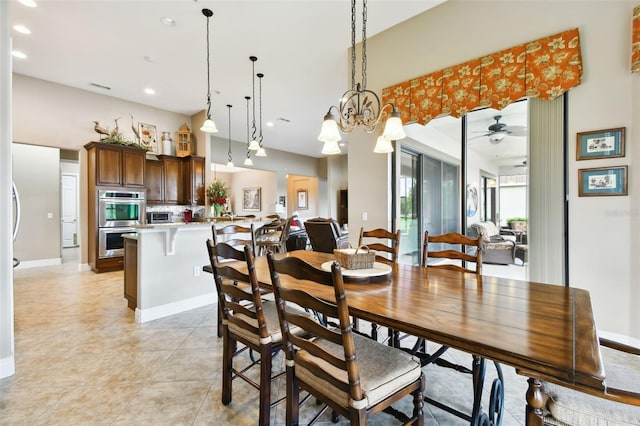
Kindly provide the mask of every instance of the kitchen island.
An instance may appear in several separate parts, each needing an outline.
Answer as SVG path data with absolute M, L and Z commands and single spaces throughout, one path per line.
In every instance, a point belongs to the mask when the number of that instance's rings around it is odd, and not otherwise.
M 125 240 L 124 285 L 124 294 L 130 308 L 134 310 L 136 322 L 142 323 L 218 302 L 211 275 L 202 273 L 202 267 L 209 263 L 205 242 L 212 237 L 212 225 L 219 228 L 232 224 L 249 227 L 253 224 L 255 228 L 262 226 L 263 222 L 236 221 L 212 223 L 205 222 L 158 224 L 135 226 L 136 233 L 122 235 Z

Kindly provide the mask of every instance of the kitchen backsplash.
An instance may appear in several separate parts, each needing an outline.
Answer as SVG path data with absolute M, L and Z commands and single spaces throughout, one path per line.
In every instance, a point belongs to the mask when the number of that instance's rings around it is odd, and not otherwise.
M 182 222 L 184 218 L 184 211 L 188 209 L 192 210 L 192 214 L 193 218 L 202 217 L 206 216 L 206 211 L 204 206 L 177 205 L 156 205 L 152 206 L 146 206 L 146 212 L 171 212 L 173 215 L 173 222 Z

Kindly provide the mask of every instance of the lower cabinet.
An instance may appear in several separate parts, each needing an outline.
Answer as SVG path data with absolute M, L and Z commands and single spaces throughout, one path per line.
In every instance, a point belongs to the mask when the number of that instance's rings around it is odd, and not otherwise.
M 127 299 L 129 308 L 135 311 L 137 304 L 137 279 L 138 265 L 137 246 L 138 242 L 137 239 L 128 238 L 124 238 L 124 248 L 125 252 L 124 257 L 124 297 Z

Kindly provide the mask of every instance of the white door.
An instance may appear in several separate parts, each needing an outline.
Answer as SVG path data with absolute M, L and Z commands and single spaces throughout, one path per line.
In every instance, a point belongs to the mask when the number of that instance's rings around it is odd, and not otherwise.
M 78 174 L 62 174 L 62 244 L 63 248 L 70 247 L 78 246 Z

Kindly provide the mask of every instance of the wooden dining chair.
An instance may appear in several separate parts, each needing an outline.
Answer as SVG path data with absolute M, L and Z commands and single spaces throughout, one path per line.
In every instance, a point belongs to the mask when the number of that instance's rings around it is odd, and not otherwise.
M 296 257 L 286 257 L 276 261 L 272 252 L 267 255 L 283 337 L 286 360 L 286 425 L 297 425 L 299 414 L 299 394 L 301 389 L 309 393 L 332 409 L 334 413 L 347 417 L 352 425 L 363 425 L 367 423 L 367 416 L 391 408 L 391 404 L 408 395 L 413 395 L 413 410 L 411 418 L 401 413 L 404 423 L 423 424 L 423 406 L 424 376 L 417 360 L 406 353 L 353 333 L 340 266 L 334 262 L 331 272 L 322 271 Z M 322 300 L 292 285 L 283 285 L 281 281 L 284 275 L 294 281 L 310 281 L 319 286 L 330 286 L 334 297 L 329 300 Z M 323 318 L 337 318 L 338 324 L 315 321 L 290 310 L 291 304 L 316 312 Z M 293 326 L 304 330 L 305 334 L 292 334 Z M 324 409 L 314 417 L 311 423 L 318 419 Z
M 399 229 L 394 233 L 380 228 L 368 231 L 361 227 L 359 236 L 358 247 L 366 246 L 371 250 L 378 252 L 385 252 L 384 256 L 376 253 L 375 261 L 391 265 L 398 262 L 400 239 L 401 234 Z M 397 345 L 399 337 L 398 333 L 392 330 L 388 330 L 388 341 L 390 345 Z M 372 339 L 378 340 L 378 325 L 372 322 L 370 335 Z M 356 320 L 355 328 L 358 330 L 359 326 L 357 319 Z
M 246 274 L 218 260 L 229 255 L 228 250 L 239 251 L 224 243 L 214 244 L 210 238 L 206 243 L 218 296 L 218 302 L 222 309 L 223 360 L 222 365 L 222 404 L 227 405 L 232 402 L 232 382 L 238 377 L 260 391 L 258 425 L 269 425 L 270 408 L 282 400 L 271 402 L 271 381 L 284 373 L 280 373 L 272 376 L 272 359 L 274 354 L 282 348 L 282 336 L 279 325 L 275 301 L 263 301 L 255 272 L 254 258 L 250 246 L 245 246 L 243 253 L 248 268 Z M 245 372 L 256 365 L 260 368 L 259 382 L 255 381 Z M 260 355 L 256 360 L 251 353 L 248 361 L 244 359 L 233 362 L 248 349 Z M 233 364 L 248 364 L 239 366 Z M 239 350 L 238 343 L 242 346 Z
M 482 252 L 481 250 L 482 238 L 480 234 L 475 240 L 459 233 L 448 233 L 440 235 L 429 235 L 428 231 L 425 231 L 423 240 L 422 255 L 422 266 L 474 273 L 480 276 L 482 271 Z M 439 250 L 429 250 L 429 244 L 440 244 L 445 246 Z M 449 260 L 442 263 L 433 263 L 428 265 L 428 258 Z M 462 246 L 473 247 L 469 252 L 465 251 L 457 250 L 457 246 Z M 473 263 L 473 267 L 469 267 L 468 262 Z
M 271 224 L 265 225 L 257 230 L 255 240 L 257 256 L 264 255 L 266 252 L 271 251 L 278 253 L 282 253 L 286 252 L 286 242 L 288 237 L 290 226 L 294 216 L 287 219 L 283 219 L 277 222 Z
M 252 224 L 248 227 L 232 224 L 231 225 L 227 225 L 221 228 L 216 228 L 215 224 L 212 227 L 213 242 L 215 246 L 220 241 L 224 242 L 231 246 L 242 246 L 249 245 L 255 254 L 255 233 L 254 224 Z
M 400 244 L 400 230 L 398 230 L 394 233 L 380 228 L 368 231 L 364 231 L 364 228 L 361 228 L 359 238 L 358 247 L 365 245 L 371 250 L 378 252 L 383 252 L 387 254 L 384 256 L 376 254 L 376 261 L 388 264 L 397 263 Z

